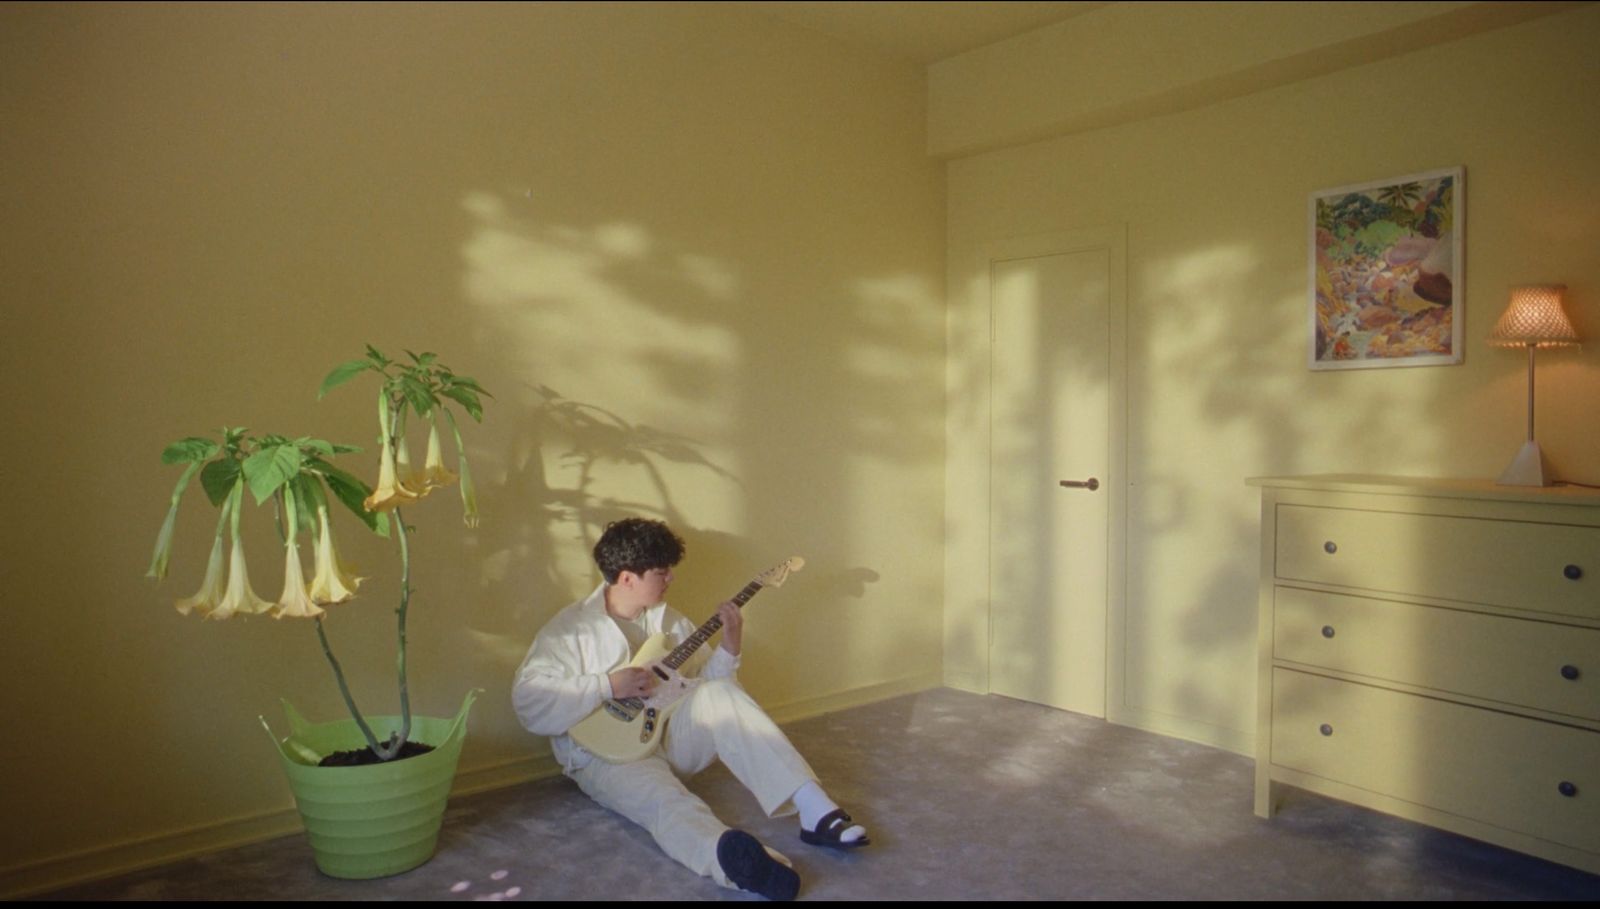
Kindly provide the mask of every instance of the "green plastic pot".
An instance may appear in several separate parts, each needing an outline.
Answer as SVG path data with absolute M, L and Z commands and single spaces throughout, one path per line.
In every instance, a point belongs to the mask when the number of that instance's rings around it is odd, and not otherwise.
M 433 752 L 385 763 L 351 767 L 316 767 L 322 755 L 366 747 L 366 742 L 353 718 L 324 724 L 309 724 L 290 703 L 282 702 L 292 733 L 280 742 L 263 716 L 261 721 L 278 750 L 320 871 L 340 879 L 369 879 L 401 873 L 427 862 L 434 854 L 465 733 L 467 715 L 479 691 L 472 690 L 453 720 L 413 716 L 411 739 L 435 746 Z M 400 717 L 367 718 L 375 732 L 400 728 Z

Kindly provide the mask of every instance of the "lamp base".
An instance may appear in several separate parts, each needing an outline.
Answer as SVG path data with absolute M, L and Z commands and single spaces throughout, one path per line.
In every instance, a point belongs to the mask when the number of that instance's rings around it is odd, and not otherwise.
M 1498 485 L 1542 487 L 1554 486 L 1552 473 L 1536 440 L 1529 439 L 1523 446 L 1515 458 L 1502 473 L 1496 481 Z

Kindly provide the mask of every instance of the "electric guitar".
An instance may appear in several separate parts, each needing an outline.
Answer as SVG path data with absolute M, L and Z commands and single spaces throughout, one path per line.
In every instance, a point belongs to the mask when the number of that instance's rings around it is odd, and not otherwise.
M 568 731 L 575 743 L 610 763 L 627 763 L 646 757 L 654 751 L 660 742 L 667 719 L 702 680 L 683 676 L 679 671 L 702 644 L 709 640 L 722 626 L 721 616 L 715 613 L 682 643 L 669 651 L 670 634 L 660 633 L 648 638 L 628 666 L 648 669 L 658 681 L 647 696 L 606 700 L 595 712 Z M 781 586 L 791 573 L 801 570 L 805 563 L 803 558 L 795 556 L 756 577 L 731 599 L 734 604 L 741 608 L 763 588 Z

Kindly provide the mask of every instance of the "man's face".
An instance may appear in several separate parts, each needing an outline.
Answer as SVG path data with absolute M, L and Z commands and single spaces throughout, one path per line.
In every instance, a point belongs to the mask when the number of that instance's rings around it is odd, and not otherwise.
M 671 568 L 655 568 L 638 575 L 630 571 L 622 571 L 607 595 L 608 610 L 618 617 L 630 620 L 635 619 L 644 610 L 662 602 L 666 591 L 673 579 Z
M 671 568 L 651 568 L 639 576 L 638 587 L 640 599 L 650 607 L 663 601 L 667 590 L 673 579 Z

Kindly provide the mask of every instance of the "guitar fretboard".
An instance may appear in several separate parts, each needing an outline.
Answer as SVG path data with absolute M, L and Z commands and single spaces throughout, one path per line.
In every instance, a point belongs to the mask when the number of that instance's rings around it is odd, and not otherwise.
M 714 613 L 708 620 L 660 662 L 674 670 L 678 669 L 707 641 L 723 626 L 720 614 Z M 731 599 L 737 607 L 742 608 L 764 586 L 757 580 L 753 580 Z

